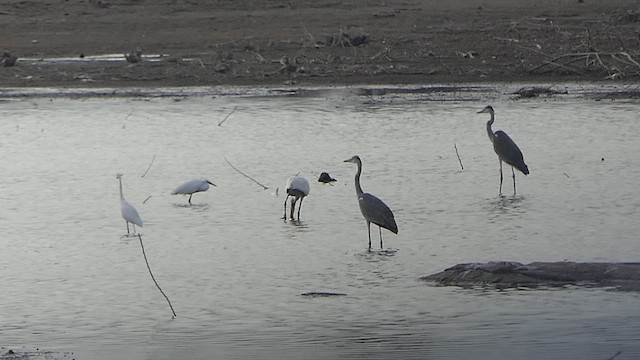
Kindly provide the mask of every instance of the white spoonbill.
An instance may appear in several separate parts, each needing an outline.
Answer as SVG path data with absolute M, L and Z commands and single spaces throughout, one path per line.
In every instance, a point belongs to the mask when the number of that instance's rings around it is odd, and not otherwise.
M 287 196 L 284 203 L 284 219 L 286 219 L 286 207 L 287 201 L 290 196 L 293 197 L 291 202 L 290 215 L 290 219 L 294 221 L 294 215 L 295 205 L 298 200 L 300 200 L 300 203 L 298 207 L 298 222 L 300 219 L 300 211 L 303 199 L 308 195 L 310 191 L 310 187 L 309 183 L 307 179 L 301 176 L 292 176 L 294 177 L 289 177 L 286 183 L 286 188 Z

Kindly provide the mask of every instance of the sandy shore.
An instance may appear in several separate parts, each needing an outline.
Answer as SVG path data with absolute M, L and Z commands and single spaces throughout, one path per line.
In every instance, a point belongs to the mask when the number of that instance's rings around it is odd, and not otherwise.
M 568 0 L 533 2 L 529 1 L 485 0 L 343 2 L 324 0 L 259 1 L 145 0 L 18 1 L 7 0 L 0 3 L 0 29 L 3 35 L 2 48 L 18 58 L 14 66 L 0 66 L 0 87 L 131 87 L 246 85 L 289 85 L 412 84 L 501 82 L 635 82 L 640 76 L 640 11 L 635 0 Z M 125 60 L 125 54 L 135 54 L 138 49 L 143 56 L 134 63 Z

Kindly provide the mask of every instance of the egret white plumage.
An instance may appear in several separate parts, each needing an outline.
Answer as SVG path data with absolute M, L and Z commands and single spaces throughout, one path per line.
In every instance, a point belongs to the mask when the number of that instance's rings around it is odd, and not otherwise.
M 356 155 L 351 158 L 343 161 L 346 162 L 356 163 L 358 169 L 355 178 L 355 187 L 360 209 L 362 214 L 366 221 L 368 230 L 369 246 L 369 252 L 371 249 L 371 245 L 370 224 L 373 223 L 379 226 L 380 246 L 382 250 L 383 244 L 381 228 L 384 228 L 396 234 L 398 233 L 398 228 L 394 218 L 394 214 L 384 202 L 375 196 L 368 193 L 363 192 L 360 183 L 360 178 L 362 170 L 362 162 L 359 156 Z
M 193 194 L 199 192 L 207 191 L 210 185 L 217 186 L 212 182 L 205 178 L 197 178 L 195 179 L 191 179 L 184 182 L 171 192 L 172 195 L 180 194 L 187 195 L 188 193 L 189 197 L 188 201 L 191 206 L 191 199 Z
M 123 194 L 122 179 L 123 173 L 118 173 L 116 177 L 119 181 L 120 198 L 121 208 L 121 214 L 124 219 L 126 223 L 127 231 L 127 235 L 130 235 L 129 223 L 133 224 L 133 233 L 135 236 L 135 224 L 143 228 L 143 221 L 134 206 L 132 205 L 125 199 Z
M 490 120 L 487 122 L 486 127 L 488 135 L 493 145 L 494 151 L 499 156 L 500 170 L 500 184 L 499 191 L 500 195 L 503 181 L 502 164 L 503 161 L 512 167 L 512 172 L 513 182 L 514 188 L 514 196 L 516 192 L 516 184 L 514 168 L 515 167 L 525 175 L 529 174 L 528 168 L 524 161 L 522 152 L 520 150 L 513 140 L 504 132 L 499 130 L 494 133 L 491 127 L 494 122 L 494 110 L 492 106 L 489 105 L 477 113 L 490 113 Z
M 284 203 L 284 219 L 286 219 L 286 209 L 287 201 L 289 197 L 293 197 L 291 202 L 290 215 L 290 219 L 294 221 L 294 215 L 295 205 L 298 200 L 300 200 L 300 203 L 298 207 L 298 220 L 300 220 L 300 212 L 302 204 L 303 199 L 308 195 L 310 191 L 310 187 L 309 183 L 307 179 L 301 176 L 292 176 L 294 177 L 289 177 L 286 183 L 286 190 L 287 196 Z

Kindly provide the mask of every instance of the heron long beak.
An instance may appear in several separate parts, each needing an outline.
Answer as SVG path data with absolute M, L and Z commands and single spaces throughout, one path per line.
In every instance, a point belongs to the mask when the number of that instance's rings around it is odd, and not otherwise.
M 213 187 L 217 187 L 217 185 L 209 181 L 206 182 L 209 183 L 209 184 L 215 186 Z
M 352 159 L 347 159 L 342 162 L 352 162 Z

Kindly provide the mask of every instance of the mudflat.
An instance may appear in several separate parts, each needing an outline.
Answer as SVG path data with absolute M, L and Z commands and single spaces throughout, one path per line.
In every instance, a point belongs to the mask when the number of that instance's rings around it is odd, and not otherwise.
M 397 0 L 375 1 L 297 0 L 286 1 L 256 0 L 5 0 L 0 3 L 1 51 L 7 52 L 0 66 L 0 87 L 81 87 L 263 85 L 415 84 L 489 82 L 636 81 L 640 76 L 640 6 L 633 0 L 558 0 L 554 1 L 474 0 Z M 18 58 L 13 67 L 8 59 L 9 54 Z

